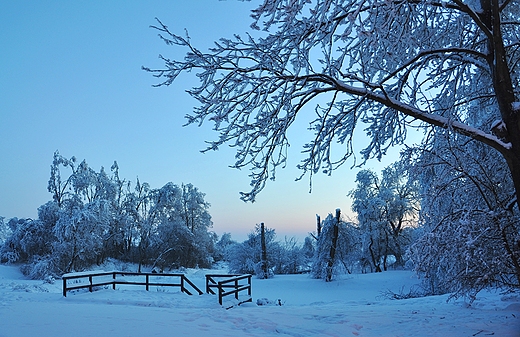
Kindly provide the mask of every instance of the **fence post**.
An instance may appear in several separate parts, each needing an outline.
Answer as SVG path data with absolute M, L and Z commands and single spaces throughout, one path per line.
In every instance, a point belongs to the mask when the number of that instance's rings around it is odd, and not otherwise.
M 239 291 L 238 293 L 239 284 L 238 279 L 235 279 L 234 285 L 236 293 L 235 291 L 235 299 L 237 299 L 238 301 L 239 297 Z
M 116 290 L 116 280 L 115 282 L 116 278 L 116 272 L 113 272 L 113 281 L 112 286 L 113 290 Z
M 251 288 L 251 277 L 253 276 L 249 275 L 247 279 L 248 279 L 248 286 L 249 284 L 248 291 L 248 296 L 251 296 L 252 291 Z
M 89 276 L 89 281 L 90 285 L 89 288 L 89 292 L 93 292 L 93 285 L 92 287 L 93 283 L 92 276 Z
M 146 274 L 146 291 L 149 291 L 149 276 L 150 275 Z
M 222 305 L 223 292 L 222 283 L 220 282 L 218 282 L 218 286 L 219 300 L 219 304 Z
M 63 281 L 63 296 L 66 297 L 67 287 L 67 280 L 64 276 Z

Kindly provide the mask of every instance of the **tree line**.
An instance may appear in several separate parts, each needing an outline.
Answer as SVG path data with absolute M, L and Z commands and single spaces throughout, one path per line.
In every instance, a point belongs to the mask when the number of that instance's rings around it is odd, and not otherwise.
M 256 274 L 263 278 L 276 274 L 309 272 L 315 278 L 331 281 L 339 274 L 349 273 L 381 272 L 391 269 L 410 269 L 415 271 L 423 282 L 420 294 L 438 294 L 451 293 L 455 296 L 467 296 L 472 300 L 481 289 L 492 287 L 510 291 L 520 288 L 520 222 L 510 198 L 514 191 L 513 183 L 500 158 L 482 144 L 446 133 L 435 134 L 430 141 L 403 151 L 401 160 L 385 168 L 380 175 L 369 169 L 361 170 L 356 176 L 356 187 L 348 193 L 352 200 L 352 209 L 358 216 L 353 220 L 343 218 L 339 209 L 322 220 L 317 215 L 317 230 L 305 238 L 303 245 L 294 244 L 294 240 L 277 241 L 274 229 L 265 229 L 267 261 L 262 259 L 261 226 L 257 226 L 245 242 L 223 245 L 232 272 Z M 264 267 L 267 263 L 269 270 L 266 274 Z
M 308 273 L 315 278 L 332 281 L 338 274 L 376 272 L 406 268 L 415 270 L 423 281 L 423 294 L 438 294 L 451 292 L 455 295 L 474 295 L 486 287 L 519 288 L 518 272 L 520 244 L 518 219 L 511 210 L 507 188 L 513 189 L 512 182 L 498 159 L 479 143 L 469 143 L 445 133 L 435 135 L 429 143 L 403 151 L 401 160 L 385 168 L 380 175 L 369 169 L 360 170 L 356 177 L 356 187 L 347 193 L 352 199 L 352 209 L 357 215 L 357 219 L 345 219 L 339 210 L 323 219 L 317 216 L 316 231 L 310 233 L 301 245 L 295 238 L 277 239 L 275 230 L 262 223 L 257 225 L 242 243 L 233 241 L 229 232 L 219 237 L 213 232 L 208 202 L 194 185 L 168 183 L 156 190 L 138 180 L 133 184 L 120 178 L 117 163 L 112 166 L 108 175 L 102 167 L 97 173 L 83 161 L 79 165 L 74 157 L 68 159 L 55 152 L 48 187 L 53 199 L 39 207 L 37 219 L 0 219 L 0 260 L 4 263 L 21 263 L 23 272 L 33 278 L 55 278 L 64 273 L 89 269 L 111 258 L 136 264 L 139 271 L 144 267 L 160 272 L 185 267 L 212 267 L 215 262 L 226 261 L 230 272 L 253 274 L 260 278 L 268 278 L 278 274 Z
M 119 177 L 119 168 L 115 161 L 108 174 L 102 167 L 98 173 L 87 165 L 85 160 L 78 164 L 75 157 L 67 159 L 55 151 L 47 190 L 52 194 L 52 200 L 39 207 L 37 219 L 10 219 L 3 227 L 5 241 L 0 250 L 0 261 L 6 263 L 22 263 L 24 272 L 34 278 L 55 277 L 67 272 L 83 270 L 97 264 L 101 264 L 110 258 L 136 263 L 140 272 L 143 264 L 160 270 L 167 267 L 208 267 L 212 265 L 216 234 L 211 231 L 212 223 L 209 211 L 210 204 L 204 200 L 205 195 L 191 184 L 176 185 L 170 182 L 159 188 L 153 188 L 138 179 L 134 184 Z
M 338 274 L 351 273 L 381 272 L 390 269 L 401 269 L 411 267 L 405 263 L 411 259 L 406 253 L 415 241 L 418 228 L 418 185 L 402 170 L 403 166 L 397 163 L 390 166 L 383 171 L 381 178 L 372 170 L 361 170 L 357 176 L 357 187 L 348 193 L 353 199 L 352 209 L 358 214 L 357 219 L 346 219 L 341 214 L 341 210 L 337 209 L 334 215 L 330 213 L 323 221 L 318 214 L 316 231 L 309 233 L 301 246 L 292 238 L 277 242 L 275 230 L 260 224 L 250 233 L 248 239 L 242 243 L 226 241 L 225 258 L 229 263 L 229 267 L 232 272 L 257 274 L 260 278 L 268 278 L 275 274 L 308 273 L 316 278 L 331 282 Z M 266 239 L 262 245 L 262 235 Z

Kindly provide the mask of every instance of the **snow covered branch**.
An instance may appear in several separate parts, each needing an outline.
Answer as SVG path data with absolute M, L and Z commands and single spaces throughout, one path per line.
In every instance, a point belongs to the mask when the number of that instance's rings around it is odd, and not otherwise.
M 503 117 L 511 114 L 512 97 L 501 99 L 503 92 L 513 92 L 506 81 L 500 86 L 496 76 L 507 73 L 505 59 L 512 67 L 512 72 L 519 72 L 520 53 L 517 47 L 499 48 L 504 40 L 511 47 L 518 41 L 518 25 L 508 25 L 499 36 L 500 26 L 492 27 L 489 10 L 497 6 L 492 0 L 483 0 L 487 7 L 461 1 L 443 2 L 426 0 L 406 1 L 367 1 L 353 0 L 334 2 L 320 0 L 312 3 L 302 0 L 266 0 L 252 12 L 254 33 L 220 39 L 207 53 L 193 47 L 189 37 L 175 34 L 159 21 L 158 29 L 163 40 L 170 45 L 187 49 L 184 60 L 172 60 L 161 56 L 165 66 L 158 69 L 145 68 L 163 81 L 157 85 L 169 85 L 183 72 L 196 71 L 201 84 L 188 92 L 201 103 L 187 118 L 187 124 L 199 124 L 211 120 L 219 139 L 209 142 L 206 150 L 217 149 L 226 143 L 237 149 L 235 168 L 250 167 L 252 191 L 241 195 L 244 200 L 253 201 L 268 179 L 274 179 L 277 166 L 285 166 L 289 146 L 288 131 L 302 111 L 314 110 L 314 117 L 308 120 L 313 136 L 302 150 L 306 157 L 298 166 L 304 173 L 330 172 L 354 156 L 352 142 L 355 128 L 365 124 L 370 143 L 362 152 L 364 160 L 384 155 L 388 147 L 405 142 L 407 128 L 411 120 L 420 120 L 425 127 L 441 127 L 472 138 L 493 147 L 510 160 L 520 162 L 520 153 L 515 154 L 515 141 L 505 142 L 475 125 L 474 115 L 469 113 L 476 105 L 491 112 L 496 120 L 502 116 L 510 131 L 512 120 Z M 504 2 L 501 15 L 510 21 L 518 21 L 513 9 Z M 337 151 L 336 143 L 343 144 L 343 153 Z

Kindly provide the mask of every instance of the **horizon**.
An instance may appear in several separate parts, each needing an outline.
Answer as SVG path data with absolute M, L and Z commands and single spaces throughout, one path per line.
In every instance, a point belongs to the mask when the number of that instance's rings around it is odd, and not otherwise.
M 360 168 L 352 168 L 356 162 L 350 160 L 329 176 L 318 174 L 313 176 L 311 194 L 308 174 L 299 181 L 294 181 L 303 173 L 295 167 L 302 158 L 302 146 L 313 137 L 303 119 L 295 122 L 290 133 L 291 148 L 286 169 L 278 169 L 276 181 L 269 181 L 254 203 L 244 203 L 239 198 L 239 191 L 249 191 L 249 170 L 235 170 L 228 167 L 234 163 L 234 150 L 228 147 L 202 154 L 206 141 L 218 138 L 209 125 L 181 127 L 186 123 L 184 116 L 192 111 L 197 102 L 184 91 L 197 84 L 195 76 L 183 76 L 169 87 L 152 87 L 159 81 L 140 67 L 160 67 L 159 54 L 172 58 L 184 56 L 185 51 L 166 46 L 151 27 L 157 17 L 174 32 L 188 31 L 191 39 L 204 51 L 220 38 L 235 34 L 244 35 L 250 28 L 249 12 L 256 6 L 249 2 L 205 0 L 196 2 L 176 3 L 160 1 L 153 4 L 129 3 L 101 3 L 37 2 L 33 3 L 5 2 L 0 4 L 0 26 L 5 33 L 0 39 L 4 47 L 0 83 L 4 97 L 0 102 L 1 122 L 4 127 L 4 136 L 0 146 L 0 153 L 5 163 L 0 170 L 0 217 L 36 218 L 38 207 L 52 199 L 47 189 L 53 153 L 57 150 L 65 157 L 83 159 L 97 172 L 102 167 L 109 168 L 114 161 L 118 162 L 121 177 L 134 182 L 137 178 L 157 189 L 169 182 L 176 184 L 191 183 L 206 195 L 214 225 L 212 230 L 220 236 L 225 232 L 231 233 L 233 238 L 245 237 L 262 221 L 279 236 L 303 238 L 316 229 L 316 213 L 323 219 L 339 207 L 347 217 L 354 217 L 347 193 L 355 187 L 355 177 Z M 398 158 L 399 149 L 395 148 L 380 162 L 371 159 L 362 169 L 369 168 L 377 172 Z M 363 146 L 364 136 L 361 129 L 355 145 L 358 153 Z

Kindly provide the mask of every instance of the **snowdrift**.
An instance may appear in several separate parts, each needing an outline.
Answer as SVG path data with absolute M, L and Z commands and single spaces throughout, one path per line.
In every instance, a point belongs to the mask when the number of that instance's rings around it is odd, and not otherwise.
M 0 266 L 0 337 L 41 336 L 262 336 L 284 335 L 295 336 L 520 336 L 520 295 L 502 295 L 498 292 L 484 292 L 470 305 L 463 300 L 446 302 L 448 295 L 394 301 L 383 294 L 388 292 L 405 293 L 420 282 L 413 273 L 406 271 L 392 271 L 374 274 L 346 275 L 336 281 L 327 283 L 313 279 L 306 275 L 286 275 L 267 280 L 253 279 L 252 288 L 253 302 L 228 310 L 223 309 L 214 295 L 189 296 L 178 291 L 158 288 L 147 291 L 137 288 L 115 290 L 105 289 L 91 293 L 87 292 L 62 296 L 61 282 L 47 283 L 25 279 L 15 266 Z M 205 274 L 215 271 L 189 270 L 187 276 L 203 290 Z

